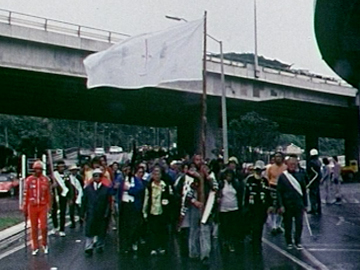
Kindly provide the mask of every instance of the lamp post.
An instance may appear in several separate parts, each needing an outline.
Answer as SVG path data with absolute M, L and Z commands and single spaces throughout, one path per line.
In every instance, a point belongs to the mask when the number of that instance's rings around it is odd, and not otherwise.
M 222 131 L 224 155 L 224 162 L 227 162 L 229 154 L 228 151 L 228 136 L 227 115 L 226 94 L 225 79 L 224 68 L 223 47 L 223 42 L 206 33 L 206 37 L 208 37 L 213 40 L 219 44 L 220 53 L 221 69 L 221 82 L 222 94 L 221 98 L 222 116 Z M 164 16 L 168 19 L 169 19 L 188 22 L 185 19 L 176 17 L 168 16 Z M 206 95 L 206 90 L 205 93 Z M 206 103 L 206 98 L 205 101 Z
M 256 0 L 254 0 L 254 77 L 257 78 L 259 77 L 258 70 L 258 65 L 259 67 L 258 60 L 258 54 L 257 37 L 257 4 Z

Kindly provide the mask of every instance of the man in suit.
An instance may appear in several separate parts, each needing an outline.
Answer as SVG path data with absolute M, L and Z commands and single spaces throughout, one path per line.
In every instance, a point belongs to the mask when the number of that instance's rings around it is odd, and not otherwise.
M 285 237 L 288 249 L 292 249 L 294 247 L 293 242 L 292 228 L 293 218 L 295 218 L 295 233 L 294 240 L 295 248 L 299 250 L 303 249 L 301 245 L 301 240 L 303 217 L 306 210 L 307 201 L 306 192 L 306 176 L 303 170 L 299 170 L 297 155 L 291 155 L 287 161 L 288 168 L 281 174 L 278 180 L 277 189 L 279 209 L 279 213 L 283 215 L 284 219 Z
M 85 234 L 86 238 L 85 249 L 85 253 L 90 256 L 93 252 L 94 244 L 94 237 L 97 236 L 96 248 L 98 253 L 102 253 L 104 246 L 104 241 L 106 234 L 110 212 L 111 195 L 110 188 L 104 185 L 101 181 L 103 172 L 99 169 L 95 169 L 93 172 L 93 181 L 85 188 L 84 193 L 84 202 L 85 224 Z

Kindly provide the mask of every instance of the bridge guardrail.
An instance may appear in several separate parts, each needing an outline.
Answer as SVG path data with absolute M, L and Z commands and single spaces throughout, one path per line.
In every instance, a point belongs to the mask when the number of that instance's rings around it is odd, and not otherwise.
M 58 20 L 41 17 L 3 9 L 0 9 L 0 22 L 5 23 L 11 25 L 18 25 L 42 30 L 52 32 L 56 32 L 69 35 L 78 37 L 91 39 L 95 40 L 106 41 L 110 43 L 115 43 L 120 41 L 131 36 L 124 33 L 109 31 L 91 27 L 83 26 L 71 23 Z

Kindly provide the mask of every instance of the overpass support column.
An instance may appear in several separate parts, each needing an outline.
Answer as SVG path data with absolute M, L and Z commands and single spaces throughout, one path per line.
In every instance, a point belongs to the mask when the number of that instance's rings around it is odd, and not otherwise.
M 305 140 L 306 148 L 305 146 L 306 152 L 306 156 L 308 160 L 310 156 L 310 150 L 314 148 L 318 150 L 319 150 L 319 137 L 317 135 L 310 133 L 309 133 L 305 135 Z
M 177 135 L 178 151 L 181 156 L 183 156 L 186 154 L 192 155 L 199 151 L 201 135 L 201 123 L 199 117 L 186 116 L 181 123 L 177 125 Z M 219 110 L 209 108 L 207 115 L 206 143 L 206 158 L 214 158 L 215 156 L 212 152 L 216 147 L 216 143 L 217 135 L 219 131 L 219 125 L 218 116 Z
M 345 140 L 345 149 L 346 165 L 349 165 L 349 161 L 354 159 L 357 160 L 358 164 L 360 164 L 360 92 L 358 89 L 357 93 L 356 98 L 357 111 L 356 109 L 356 116 L 355 114 L 349 119 L 346 120 L 349 121 L 349 125 L 347 125 L 344 129 L 346 135 Z M 359 88 L 360 90 L 360 86 L 359 84 Z
M 210 107 L 207 113 L 207 119 L 206 140 L 206 158 L 208 158 L 212 159 L 216 157 L 213 153 L 214 152 L 212 151 L 217 149 L 216 144 L 217 138 L 219 131 L 219 109 L 215 109 Z M 200 135 L 200 131 L 199 129 L 199 133 Z
M 194 121 L 194 119 L 185 119 L 182 123 L 177 126 L 177 146 L 179 155 L 182 157 L 188 154 L 191 156 L 198 150 L 196 148 L 198 139 L 196 137 L 196 131 L 195 127 L 196 127 L 198 121 Z
M 358 138 L 356 137 L 354 138 L 349 138 L 345 139 L 345 150 L 346 164 L 348 165 L 350 162 L 350 160 L 355 160 L 359 161 L 359 153 Z

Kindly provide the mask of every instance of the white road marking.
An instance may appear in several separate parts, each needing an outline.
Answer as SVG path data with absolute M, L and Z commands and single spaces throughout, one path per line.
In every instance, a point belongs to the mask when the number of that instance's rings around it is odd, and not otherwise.
M 267 244 L 269 246 L 273 249 L 277 251 L 295 263 L 307 270 L 316 270 L 315 268 L 308 264 L 304 262 L 292 255 L 288 252 L 282 249 L 276 245 L 267 240 L 268 239 L 263 238 L 263 243 Z M 323 270 L 328 269 L 326 268 L 322 269 L 320 270 Z
M 1 254 L 0 255 L 0 260 L 1 260 L 6 257 L 20 250 L 25 248 L 25 246 L 23 242 L 22 244 L 15 247 Z M 27 242 L 26 247 L 31 245 L 31 240 Z M 70 225 L 71 223 L 72 222 L 67 222 L 65 225 L 66 227 Z M 48 232 L 48 236 L 50 236 L 50 232 Z M 38 238 L 41 239 L 41 236 Z
M 354 198 L 354 200 L 355 204 L 359 204 L 360 203 L 359 200 L 358 200 Z
M 352 249 L 338 248 L 340 249 L 332 248 L 308 248 L 308 251 L 323 252 L 329 252 L 327 251 L 332 252 L 360 252 L 360 249 Z
M 309 252 L 304 248 L 302 251 L 302 254 L 306 256 L 317 268 L 317 269 L 324 270 L 329 270 L 329 268 L 322 263 Z
M 344 221 L 345 223 L 345 221 L 344 217 L 341 217 L 340 215 L 339 220 L 336 224 L 336 226 L 338 226 L 342 224 Z
M 12 249 L 1 254 L 0 256 L 0 260 L 20 250 L 24 248 L 24 244 L 21 245 L 16 247 L 15 247 Z M 30 242 L 30 240 L 28 243 L 29 246 Z

